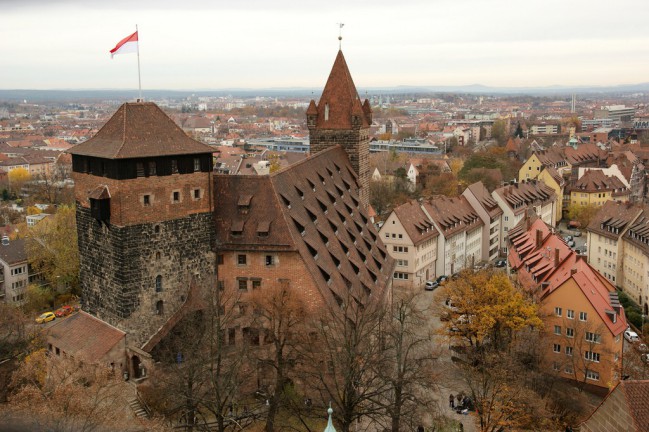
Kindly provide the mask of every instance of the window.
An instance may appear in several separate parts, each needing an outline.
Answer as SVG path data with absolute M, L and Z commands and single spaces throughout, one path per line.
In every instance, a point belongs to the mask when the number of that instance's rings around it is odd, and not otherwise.
M 555 307 L 555 315 L 559 317 L 563 316 L 562 315 L 562 308 L 560 307 Z
M 200 158 L 194 158 L 194 172 L 200 171 Z
M 557 362 L 553 362 L 553 369 L 558 372 L 559 370 L 560 372 L 560 364 Z
M 582 321 L 587 321 L 587 313 L 585 312 L 580 312 L 579 320 L 580 319 Z
M 171 170 L 172 174 L 178 173 L 178 169 L 177 160 L 173 159 L 171 161 Z
M 180 202 L 180 192 L 178 191 L 174 191 L 172 194 L 172 201 L 176 203 L 179 202 Z
M 273 266 L 275 263 L 274 256 L 272 255 L 266 255 L 265 258 L 265 265 L 268 266 Z
M 407 273 L 397 272 L 395 272 L 393 276 L 394 278 L 395 279 L 408 280 L 408 278 L 409 278 Z
M 151 161 L 149 162 L 148 163 L 148 174 L 151 176 L 156 175 L 157 170 L 156 169 L 156 162 L 152 161 Z
M 200 189 L 194 189 L 193 192 L 194 199 L 200 199 Z
M 232 328 L 228 329 L 228 344 L 231 345 L 235 345 L 236 339 L 236 330 L 235 328 Z
M 162 292 L 162 276 L 160 275 L 158 275 L 155 280 L 155 291 L 158 292 Z
M 585 337 L 586 341 L 590 342 L 599 343 L 601 342 L 601 335 L 599 334 L 594 333 L 590 332 L 586 332 Z
M 246 265 L 247 263 L 247 256 L 244 254 L 239 254 L 237 257 L 237 264 L 240 265 Z
M 158 315 L 162 315 L 164 312 L 164 303 L 162 300 L 158 300 L 156 303 L 156 314 Z
M 238 289 L 241 291 L 247 291 L 247 279 L 243 278 L 239 278 L 241 279 L 238 279 Z
M 574 329 L 572 328 L 566 328 L 566 336 L 571 338 L 574 337 Z
M 143 198 L 143 205 L 146 206 L 150 206 L 151 204 L 151 202 L 150 195 L 144 195 Z
M 573 347 L 569 346 L 566 346 L 565 350 L 565 354 L 569 356 L 572 356 L 573 354 Z
M 159 225 L 155 225 L 154 230 L 154 231 L 156 234 L 160 233 L 160 227 Z
M 557 344 L 553 344 L 553 351 L 556 353 L 560 353 L 561 351 L 561 345 Z
M 136 165 L 137 177 L 144 177 L 145 175 L 144 163 L 142 162 L 137 162 Z
M 505 222 L 509 221 L 508 220 L 508 216 L 505 216 L 504 219 Z
M 390 233 L 385 232 L 387 233 L 385 233 L 385 238 L 390 238 Z
M 590 351 L 586 351 L 584 354 L 584 357 L 587 361 L 598 362 L 596 363 L 600 362 L 600 354 L 595 352 Z
M 555 325 L 554 328 L 554 333 L 557 335 L 561 335 L 561 326 Z
M 253 279 L 252 282 L 252 289 L 255 290 L 260 289 L 261 287 L 261 279 Z
M 568 319 L 574 319 L 574 310 L 572 310 L 568 309 L 567 311 L 567 315 L 566 315 Z
M 567 365 L 564 370 L 565 373 L 567 374 L 571 374 L 573 373 L 573 369 L 571 365 Z
M 599 380 L 599 373 L 595 371 L 586 370 L 586 378 L 592 380 Z
M 398 234 L 398 238 L 401 239 L 403 238 L 403 235 L 402 234 Z

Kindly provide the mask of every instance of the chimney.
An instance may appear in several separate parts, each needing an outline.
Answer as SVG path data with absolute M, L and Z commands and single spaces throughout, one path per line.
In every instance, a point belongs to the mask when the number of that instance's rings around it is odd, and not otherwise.
M 537 229 L 536 232 L 536 247 L 537 249 L 541 248 L 542 243 L 543 239 L 542 231 L 539 229 Z
M 555 248 L 554 259 L 554 267 L 557 268 L 559 267 L 560 259 L 560 250 L 557 248 Z

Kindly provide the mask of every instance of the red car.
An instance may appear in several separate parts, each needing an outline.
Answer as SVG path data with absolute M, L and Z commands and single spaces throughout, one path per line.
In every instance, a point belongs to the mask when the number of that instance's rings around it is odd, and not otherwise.
M 75 310 L 70 306 L 69 306 L 65 305 L 67 306 L 63 306 L 57 310 L 56 309 L 55 316 L 58 317 L 63 317 L 68 315 L 70 314 Z

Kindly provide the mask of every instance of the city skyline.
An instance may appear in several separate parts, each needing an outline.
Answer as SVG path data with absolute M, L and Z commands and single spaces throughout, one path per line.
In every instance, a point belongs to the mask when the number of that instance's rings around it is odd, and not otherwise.
M 283 0 L 268 4 L 259 0 L 236 2 L 188 0 L 180 6 L 170 0 L 133 2 L 118 0 L 107 3 L 79 1 L 5 0 L 0 18 L 0 40 L 12 42 L 0 44 L 3 66 L 0 70 L 0 89 L 137 89 L 137 56 L 133 54 L 110 58 L 109 50 L 139 26 L 142 79 L 142 89 L 190 90 L 195 89 L 322 87 L 324 70 L 328 70 L 338 48 L 338 23 L 344 22 L 342 47 L 358 87 L 487 85 L 495 87 L 602 86 L 649 82 L 649 33 L 644 26 L 642 10 L 649 11 L 649 6 L 638 0 L 623 0 L 615 5 L 624 17 L 624 28 L 611 22 L 611 11 L 582 0 L 565 4 L 558 0 L 521 2 L 502 0 L 481 1 L 471 0 L 403 1 L 396 5 L 386 0 L 345 2 L 334 0 L 327 2 Z

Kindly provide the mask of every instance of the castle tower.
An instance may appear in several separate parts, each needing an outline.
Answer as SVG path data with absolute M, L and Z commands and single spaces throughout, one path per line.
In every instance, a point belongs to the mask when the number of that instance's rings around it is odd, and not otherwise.
M 311 153 L 314 154 L 332 146 L 341 145 L 345 150 L 355 171 L 360 189 L 359 194 L 360 201 L 365 207 L 369 206 L 369 132 L 372 121 L 372 111 L 367 98 L 362 104 L 342 52 L 339 51 L 317 106 L 314 100 L 311 101 L 306 113 L 310 139 Z
M 129 346 L 140 347 L 160 329 L 186 300 L 190 283 L 207 283 L 214 272 L 214 231 L 212 197 L 212 148 L 188 137 L 159 107 L 152 103 L 124 103 L 93 138 L 71 149 L 75 187 L 77 229 L 80 259 L 80 280 L 83 310 L 129 333 Z

